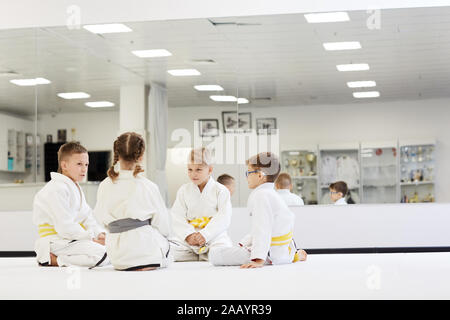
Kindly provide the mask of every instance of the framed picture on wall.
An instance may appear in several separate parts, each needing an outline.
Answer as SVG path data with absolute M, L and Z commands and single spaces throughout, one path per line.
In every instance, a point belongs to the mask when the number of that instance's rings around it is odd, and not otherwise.
M 277 125 L 276 118 L 257 118 L 256 121 L 256 126 L 257 134 L 274 134 L 276 133 Z
M 239 118 L 236 111 L 223 111 L 222 114 L 223 127 L 225 133 L 230 133 L 249 132 L 252 127 L 251 116 L 251 112 L 245 113 L 239 113 Z
M 219 123 L 217 119 L 199 119 L 199 132 L 201 137 L 214 137 L 219 135 Z

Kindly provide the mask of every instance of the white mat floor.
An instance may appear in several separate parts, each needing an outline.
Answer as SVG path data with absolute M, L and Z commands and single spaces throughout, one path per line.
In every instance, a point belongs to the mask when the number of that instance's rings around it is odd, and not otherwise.
M 146 272 L 119 272 L 107 267 L 90 270 L 82 268 L 38 268 L 33 258 L 0 258 L 0 299 L 197 299 L 436 299 L 450 299 L 450 253 L 410 253 L 408 254 L 373 254 L 309 255 L 307 262 L 278 266 L 267 266 L 261 269 L 243 270 L 236 267 L 212 267 L 208 262 L 195 262 L 175 263 L 168 269 Z

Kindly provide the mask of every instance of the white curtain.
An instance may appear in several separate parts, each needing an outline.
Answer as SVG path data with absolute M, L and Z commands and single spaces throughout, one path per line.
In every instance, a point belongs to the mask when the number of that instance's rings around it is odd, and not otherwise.
M 147 146 L 147 167 L 150 179 L 158 185 L 162 196 L 168 206 L 168 188 L 165 168 L 166 164 L 166 160 L 168 133 L 168 106 L 167 89 L 155 83 L 151 83 L 148 101 L 148 117 L 147 126 L 149 134 Z

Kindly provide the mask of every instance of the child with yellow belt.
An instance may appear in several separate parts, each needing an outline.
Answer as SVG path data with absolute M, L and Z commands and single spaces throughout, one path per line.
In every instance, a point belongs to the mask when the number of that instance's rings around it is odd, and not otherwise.
M 204 148 L 193 149 L 189 155 L 187 169 L 191 182 L 181 186 L 177 193 L 176 199 L 171 209 L 172 225 L 174 236 L 171 240 L 171 248 L 173 255 L 175 261 L 192 261 L 207 260 L 209 251 L 213 248 L 226 247 L 231 247 L 231 241 L 227 233 L 231 220 L 232 210 L 230 197 L 230 193 L 226 187 L 216 181 L 211 177 L 213 169 L 211 161 L 211 155 L 208 149 Z
M 259 154 L 247 160 L 248 169 L 246 173 L 249 188 L 253 190 L 249 197 L 247 206 L 252 219 L 252 225 L 250 233 L 235 247 L 210 250 L 210 262 L 214 265 L 239 265 L 243 268 L 254 268 L 261 267 L 266 264 L 286 264 L 306 260 L 306 251 L 298 250 L 293 239 L 294 221 L 295 217 L 293 213 L 275 190 L 274 183 L 280 171 L 279 159 L 273 154 L 268 152 Z
M 87 150 L 77 142 L 68 142 L 60 147 L 58 154 L 59 172 L 51 172 L 51 180 L 36 194 L 33 204 L 33 221 L 38 227 L 39 237 L 35 244 L 35 249 L 39 266 L 68 266 L 72 265 L 88 267 L 107 264 L 110 260 L 106 257 L 105 240 L 105 230 L 99 226 L 93 216 L 92 210 L 87 203 L 79 182 L 83 181 L 86 177 L 89 159 Z

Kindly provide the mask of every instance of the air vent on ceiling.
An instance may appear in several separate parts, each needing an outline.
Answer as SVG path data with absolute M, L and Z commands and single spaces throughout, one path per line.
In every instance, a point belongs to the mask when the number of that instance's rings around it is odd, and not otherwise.
M 221 26 L 257 26 L 262 25 L 259 23 L 248 23 L 232 21 L 224 22 L 217 22 L 213 21 L 210 19 L 207 20 L 214 26 L 220 27 Z
M 252 98 L 252 100 L 257 101 L 270 101 L 273 99 L 270 97 L 254 97 L 256 98 Z
M 0 77 L 15 76 L 20 75 L 17 72 L 13 71 L 8 71 L 0 70 Z
M 194 59 L 190 61 L 192 62 L 190 63 L 197 65 L 212 65 L 217 63 L 214 60 L 210 59 Z

